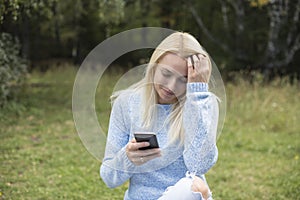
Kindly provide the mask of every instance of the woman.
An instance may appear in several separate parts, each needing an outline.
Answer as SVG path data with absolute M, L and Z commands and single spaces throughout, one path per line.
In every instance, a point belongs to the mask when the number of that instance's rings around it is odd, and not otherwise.
M 114 102 L 110 119 L 105 156 L 100 169 L 100 175 L 109 188 L 116 187 L 129 180 L 129 187 L 124 196 L 124 200 L 133 200 L 202 199 L 211 199 L 211 193 L 207 185 L 204 174 L 216 163 L 218 155 L 216 144 L 216 134 L 218 118 L 218 104 L 215 96 L 208 91 L 208 84 L 211 73 L 212 65 L 209 56 L 194 37 L 187 33 L 176 32 L 164 39 L 155 50 L 152 55 L 143 79 L 126 90 L 118 92 L 113 95 Z M 134 133 L 139 131 L 155 132 L 160 148 L 140 150 L 140 148 L 148 146 L 149 142 L 135 142 Z

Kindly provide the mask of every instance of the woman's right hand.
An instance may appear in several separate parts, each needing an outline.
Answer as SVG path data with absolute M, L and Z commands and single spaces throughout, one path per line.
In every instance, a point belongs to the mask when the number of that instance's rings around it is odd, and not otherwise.
M 153 159 L 161 156 L 161 152 L 160 148 L 149 149 L 145 150 L 139 150 L 139 148 L 146 147 L 150 145 L 148 142 L 136 142 L 136 140 L 134 139 L 127 144 L 126 149 L 126 153 L 129 160 L 133 163 L 138 166 L 143 164 Z

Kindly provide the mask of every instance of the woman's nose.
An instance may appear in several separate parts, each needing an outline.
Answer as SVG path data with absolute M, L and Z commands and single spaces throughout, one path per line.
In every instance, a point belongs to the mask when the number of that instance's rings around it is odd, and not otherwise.
M 168 86 L 167 84 L 169 91 L 170 89 L 173 93 L 174 92 L 176 91 L 176 87 L 177 83 L 176 85 L 177 80 L 174 78 L 172 78 L 172 79 L 168 81 Z

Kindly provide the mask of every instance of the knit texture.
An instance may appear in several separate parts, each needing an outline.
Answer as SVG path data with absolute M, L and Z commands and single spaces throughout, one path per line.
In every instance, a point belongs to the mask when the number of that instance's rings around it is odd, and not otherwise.
M 167 120 L 172 110 L 172 105 L 155 104 L 152 109 L 157 109 L 157 113 L 152 130 L 145 130 L 142 126 L 141 116 L 142 112 L 140 108 L 141 100 L 141 95 L 139 91 L 128 91 L 121 94 L 115 101 L 111 112 L 105 155 L 100 170 L 101 177 L 108 187 L 113 188 L 119 186 L 130 179 L 129 187 L 124 196 L 124 200 L 157 200 L 169 186 L 171 186 L 184 177 L 187 171 L 194 173 L 205 181 L 205 173 L 217 162 L 218 152 L 216 145 L 216 133 L 218 121 L 218 104 L 216 96 L 212 93 L 208 92 L 208 85 L 205 83 L 187 83 L 186 101 L 183 109 L 183 123 L 185 131 L 185 141 L 183 145 L 168 143 L 168 131 L 169 125 Z M 162 156 L 149 161 L 140 166 L 135 166 L 128 158 L 126 154 L 126 144 L 133 139 L 135 131 L 151 131 L 156 133 Z M 201 199 L 201 194 L 198 198 Z

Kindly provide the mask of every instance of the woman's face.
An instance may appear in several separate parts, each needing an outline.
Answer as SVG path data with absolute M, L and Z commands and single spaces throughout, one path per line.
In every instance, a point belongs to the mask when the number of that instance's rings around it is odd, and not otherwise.
M 186 89 L 187 77 L 187 61 L 175 54 L 171 53 L 168 53 L 159 60 L 158 65 L 155 71 L 154 78 L 154 88 L 157 93 L 158 97 L 158 104 L 171 104 L 176 102 L 178 98 L 185 94 Z

